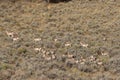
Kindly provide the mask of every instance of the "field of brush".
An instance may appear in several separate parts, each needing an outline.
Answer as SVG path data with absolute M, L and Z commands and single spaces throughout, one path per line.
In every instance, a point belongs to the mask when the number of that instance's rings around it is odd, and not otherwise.
M 68 2 L 52 3 L 48 4 L 43 0 L 0 0 L 0 80 L 120 80 L 120 22 L 120 0 L 73 0 Z

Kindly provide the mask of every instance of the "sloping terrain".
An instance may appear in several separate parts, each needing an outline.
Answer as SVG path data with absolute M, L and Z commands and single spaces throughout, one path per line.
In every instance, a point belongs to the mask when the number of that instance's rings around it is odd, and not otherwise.
M 120 22 L 120 0 L 73 0 L 68 2 L 52 3 L 48 4 L 44 1 L 40 0 L 18 0 L 14 2 L 14 0 L 0 0 L 0 80 L 120 80 Z

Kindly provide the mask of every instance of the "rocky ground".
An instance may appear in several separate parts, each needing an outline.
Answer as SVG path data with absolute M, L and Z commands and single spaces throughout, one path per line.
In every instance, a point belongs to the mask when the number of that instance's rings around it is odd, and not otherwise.
M 120 80 L 120 22 L 120 0 L 74 0 L 67 2 L 62 2 L 54 4 L 55 3 L 48 4 L 44 1 L 40 0 L 0 0 L 0 80 Z

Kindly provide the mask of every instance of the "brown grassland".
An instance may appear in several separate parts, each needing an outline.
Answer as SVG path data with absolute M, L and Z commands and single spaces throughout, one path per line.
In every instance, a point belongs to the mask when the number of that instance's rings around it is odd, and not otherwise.
M 0 0 L 0 80 L 120 80 L 120 0 L 72 0 L 67 2 L 51 3 L 48 4 L 45 0 Z

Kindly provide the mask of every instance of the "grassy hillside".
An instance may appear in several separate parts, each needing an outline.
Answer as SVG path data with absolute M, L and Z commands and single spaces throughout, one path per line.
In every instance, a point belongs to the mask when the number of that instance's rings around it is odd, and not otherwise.
M 52 3 L 48 4 L 44 1 L 40 0 L 18 0 L 14 2 L 14 0 L 0 0 L 0 80 L 120 80 L 120 34 L 120 0 L 73 0 L 68 2 Z

